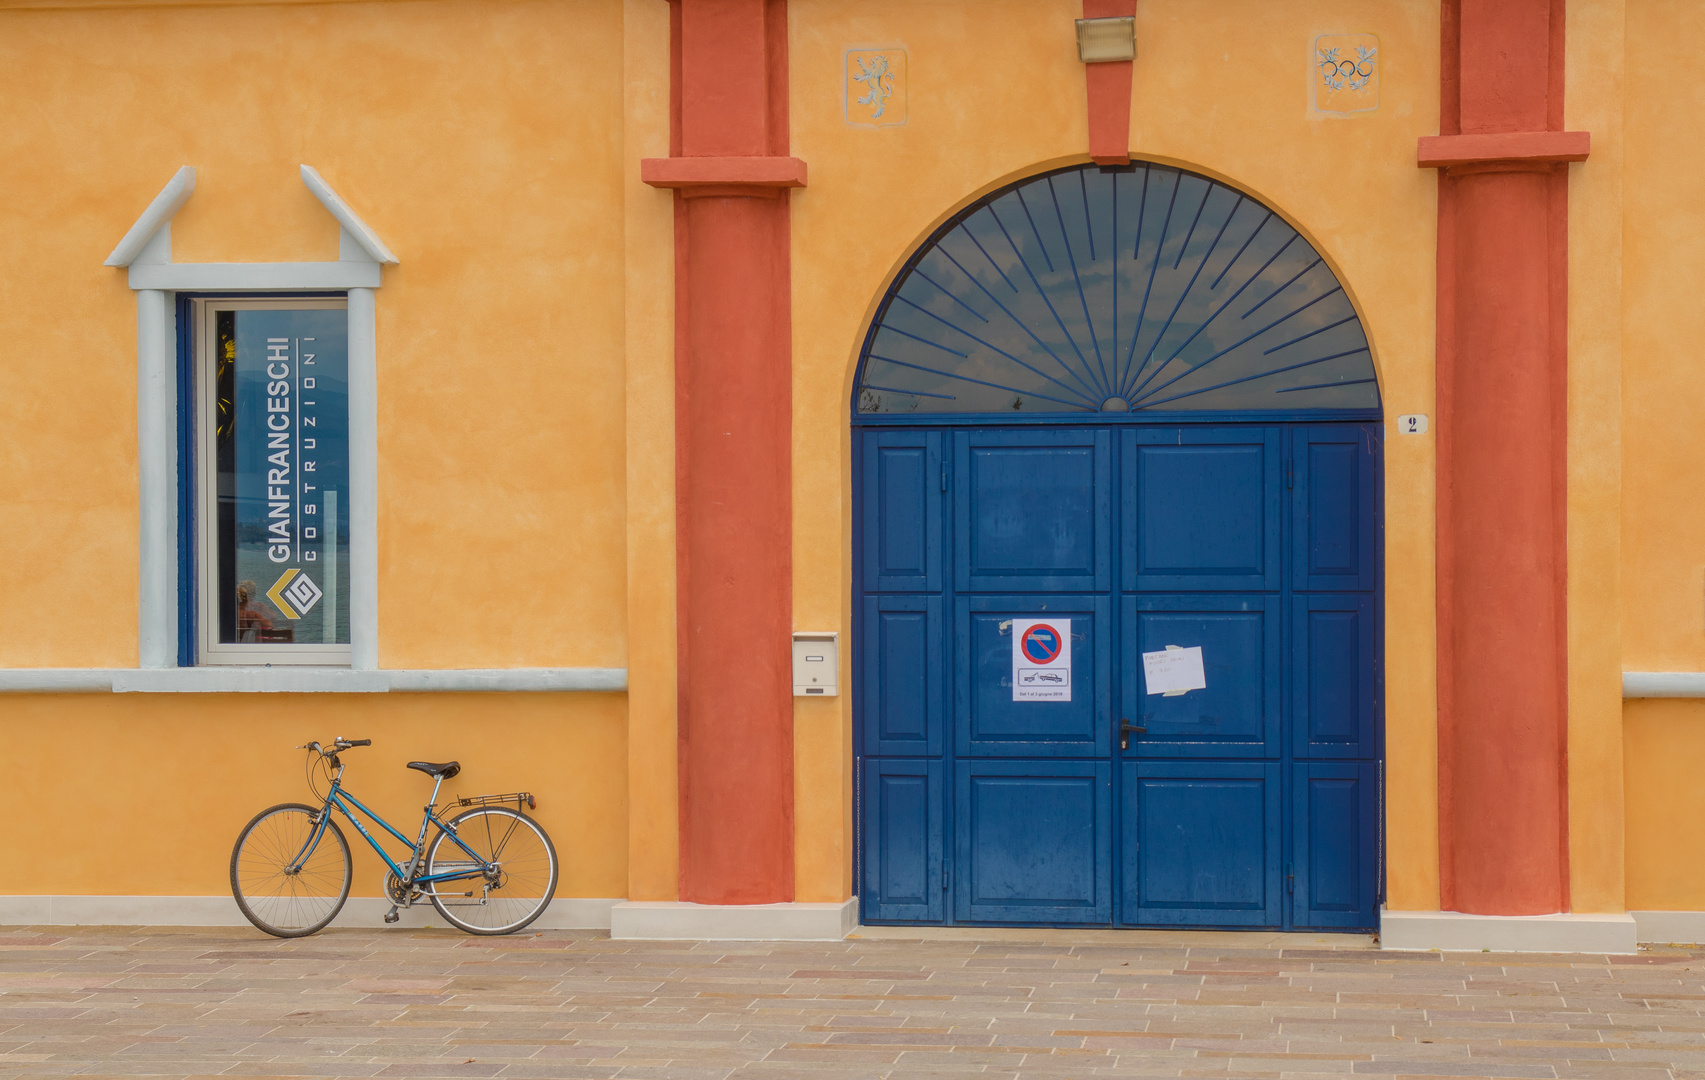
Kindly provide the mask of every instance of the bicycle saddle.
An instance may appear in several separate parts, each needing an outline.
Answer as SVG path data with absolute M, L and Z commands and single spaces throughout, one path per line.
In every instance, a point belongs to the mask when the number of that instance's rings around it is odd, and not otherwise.
M 421 761 L 412 761 L 407 763 L 407 768 L 425 773 L 437 779 L 449 779 L 455 777 L 460 771 L 459 762 L 454 761 L 443 763 L 437 763 Z

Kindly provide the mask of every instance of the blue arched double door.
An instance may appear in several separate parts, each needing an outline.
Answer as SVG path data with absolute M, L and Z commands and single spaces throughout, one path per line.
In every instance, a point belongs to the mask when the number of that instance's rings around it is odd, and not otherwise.
M 1380 896 L 1381 624 L 1381 431 L 1368 342 L 1341 286 L 1304 238 L 1246 194 L 1185 171 L 1140 165 L 1128 170 L 1069 169 L 1026 180 L 967 208 L 922 246 L 891 289 L 867 336 L 856 399 L 855 680 L 861 917 L 871 922 L 1372 929 Z M 1066 629 L 1069 699 L 1035 700 L 1015 688 L 1014 630 L 1040 618 Z M 1202 687 L 1151 694 L 1143 655 L 1200 649 Z

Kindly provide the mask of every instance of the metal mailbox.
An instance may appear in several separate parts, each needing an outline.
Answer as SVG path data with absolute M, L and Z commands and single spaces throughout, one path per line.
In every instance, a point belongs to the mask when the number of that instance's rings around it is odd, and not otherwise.
M 794 632 L 792 643 L 793 692 L 795 696 L 838 696 L 838 632 Z

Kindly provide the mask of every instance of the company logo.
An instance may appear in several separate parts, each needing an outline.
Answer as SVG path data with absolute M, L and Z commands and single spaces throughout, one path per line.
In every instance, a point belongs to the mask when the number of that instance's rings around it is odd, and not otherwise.
M 323 592 L 304 571 L 294 567 L 286 570 L 265 594 L 288 619 L 295 620 L 308 613 L 323 596 Z

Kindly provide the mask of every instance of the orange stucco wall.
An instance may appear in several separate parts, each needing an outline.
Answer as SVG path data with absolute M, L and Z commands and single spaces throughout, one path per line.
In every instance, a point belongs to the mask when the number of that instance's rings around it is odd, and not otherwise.
M 666 142 L 667 113 L 645 101 L 667 97 L 667 34 L 628 42 L 621 2 L 434 0 L 419 3 L 53 4 L 0 2 L 0 97 L 16 104 L 0 133 L 0 254 L 0 432 L 0 589 L 12 614 L 0 621 L 0 666 L 15 667 L 135 666 L 137 655 L 136 306 L 124 274 L 101 261 L 180 165 L 198 167 L 198 190 L 171 224 L 176 262 L 336 260 L 339 229 L 299 181 L 298 164 L 313 164 L 400 255 L 378 292 L 381 667 L 627 666 L 628 561 L 649 558 L 672 526 L 652 484 L 641 547 L 628 549 L 626 419 L 635 390 L 626 371 L 628 267 L 667 247 L 668 198 L 627 179 L 627 131 Z M 0 731 L 25 801 L 42 810 L 0 892 L 221 894 L 235 831 L 264 804 L 305 795 L 296 744 L 337 734 L 375 738 L 375 750 L 351 754 L 351 781 L 405 821 L 430 788 L 400 762 L 443 755 L 467 766 L 453 790 L 532 788 L 564 858 L 563 895 L 629 895 L 626 695 L 157 696 L 109 695 L 0 696 Z M 668 303 L 633 331 L 641 384 L 668 335 Z M 626 234 L 661 215 L 664 231 L 632 262 Z M 672 591 L 641 592 L 652 634 Z M 358 863 L 356 894 L 378 895 L 377 862 Z M 650 862 L 673 862 L 668 832 L 645 848 Z M 661 711 L 654 695 L 643 702 L 651 732 Z
M 1694 700 L 1638 700 L 1627 704 L 1624 736 L 1627 777 L 1627 904 L 1631 910 L 1700 911 L 1705 908 L 1705 784 L 1700 784 L 1700 762 L 1705 759 L 1705 708 Z
M 1698 342 L 1705 337 L 1705 312 L 1697 298 L 1705 277 L 1705 180 L 1701 171 L 1701 136 L 1705 131 L 1705 81 L 1690 73 L 1705 42 L 1705 10 L 1685 0 L 1630 0 L 1626 7 L 1626 165 L 1623 178 L 1622 345 L 1621 399 L 1623 420 L 1621 622 L 1625 669 L 1636 671 L 1705 671 L 1705 505 L 1698 496 L 1705 441 L 1698 417 L 1705 404 L 1705 371 L 1698 362 Z M 1629 701 L 1623 738 L 1627 799 L 1627 904 L 1632 909 L 1705 910 L 1705 788 L 1700 779 L 1705 758 L 1705 700 Z
M 624 52 L 624 195 L 627 521 L 629 788 L 629 899 L 670 901 L 678 895 L 678 779 L 677 756 L 675 442 L 673 193 L 644 185 L 639 179 L 641 159 L 669 155 L 669 8 L 655 0 L 623 0 Z
M 462 774 L 444 785 L 443 796 L 519 790 L 537 792 L 539 806 L 532 812 L 552 837 L 561 865 L 559 896 L 610 897 L 625 894 L 626 799 L 624 789 L 625 728 L 621 696 L 419 694 L 282 696 L 253 694 L 109 695 L 8 695 L 1 703 L 12 793 L 29 820 L 8 845 L 14 854 L 0 879 L 0 894 L 214 896 L 228 893 L 230 850 L 239 830 L 259 809 L 279 803 L 311 801 L 299 744 L 310 738 L 370 737 L 374 746 L 345 753 L 347 786 L 400 829 L 412 836 L 431 787 L 431 779 L 403 767 L 411 759 L 462 761 Z M 356 832 L 343 825 L 356 861 L 351 896 L 380 896 L 385 869 Z
M 175 262 L 336 260 L 338 228 L 298 179 L 298 164 L 313 164 L 401 256 L 379 291 L 381 665 L 389 667 L 620 666 L 624 663 L 623 280 L 622 184 L 623 60 L 621 5 L 540 0 L 442 0 L 438 2 L 0 10 L 0 96 L 36 107 L 16 110 L 0 131 L 0 185 L 14 194 L 0 210 L 0 258 L 9 269 L 0 327 L 0 422 L 7 432 L 0 473 L 8 513 L 0 521 L 0 592 L 34 617 L 0 624 L 0 664 L 14 667 L 128 665 L 136 661 L 135 305 L 123 273 L 100 263 L 179 166 L 197 166 L 198 190 L 172 223 Z

